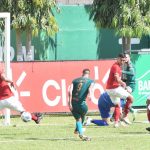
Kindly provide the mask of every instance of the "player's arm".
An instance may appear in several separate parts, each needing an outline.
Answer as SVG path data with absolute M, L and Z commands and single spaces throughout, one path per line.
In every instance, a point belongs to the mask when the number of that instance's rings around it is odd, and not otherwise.
M 126 83 L 121 80 L 121 78 L 118 73 L 115 73 L 114 76 L 116 80 L 121 86 L 126 87 Z
M 93 82 L 92 82 L 88 90 L 88 98 L 90 101 L 93 94 L 93 88 L 95 83 Z
M 122 71 L 123 74 L 134 76 L 135 74 L 135 67 L 131 64 L 129 64 L 128 67 L 129 67 L 129 71 L 125 70 Z
M 72 83 L 70 86 L 68 95 L 69 99 L 68 106 L 69 104 L 69 109 L 72 110 L 72 103 L 71 105 L 72 97 L 73 85 Z
M 14 85 L 13 81 L 6 77 L 4 73 L 1 73 L 1 79 L 9 83 L 10 83 L 10 85 L 14 87 Z

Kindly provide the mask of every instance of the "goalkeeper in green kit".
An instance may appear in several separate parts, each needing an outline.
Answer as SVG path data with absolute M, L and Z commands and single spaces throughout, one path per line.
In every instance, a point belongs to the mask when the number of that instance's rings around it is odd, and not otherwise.
M 85 119 L 85 116 L 88 110 L 88 107 L 86 103 L 86 99 L 88 94 L 89 94 L 89 97 L 87 98 L 91 98 L 91 94 L 94 83 L 94 81 L 89 78 L 90 74 L 90 70 L 88 69 L 84 69 L 82 73 L 82 77 L 77 78 L 73 80 L 71 86 L 70 85 L 69 96 L 69 108 L 73 115 L 76 121 L 76 127 L 75 132 L 79 134 L 80 139 L 82 139 L 84 141 L 90 141 L 91 139 L 83 134 L 83 130 L 82 125 Z
M 133 93 L 134 89 L 135 91 L 136 80 L 135 82 L 135 77 L 136 73 L 135 68 L 130 59 L 130 54 L 128 53 L 124 53 L 125 55 L 126 61 L 124 65 L 123 64 L 122 73 L 122 80 L 126 83 L 127 87 L 127 91 L 130 93 Z M 131 107 L 130 106 L 130 111 L 133 115 L 133 122 L 135 119 L 136 110 L 135 110 Z

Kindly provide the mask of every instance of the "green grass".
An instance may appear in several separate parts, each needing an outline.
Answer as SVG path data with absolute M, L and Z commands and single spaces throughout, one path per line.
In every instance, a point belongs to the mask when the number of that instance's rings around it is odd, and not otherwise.
M 148 150 L 149 146 L 150 134 L 144 129 L 150 125 L 145 123 L 140 123 L 137 121 L 143 121 L 147 120 L 146 113 L 139 113 L 136 118 L 136 122 L 129 126 L 125 127 L 114 128 L 113 125 L 106 127 L 101 127 L 93 125 L 87 127 L 85 134 L 91 137 L 92 141 L 88 142 L 82 141 L 78 138 L 78 136 L 73 134 L 75 122 L 73 116 L 45 116 L 42 121 L 40 125 L 37 125 L 33 122 L 26 123 L 22 122 L 20 118 L 11 118 L 11 126 L 0 126 L 0 150 Z M 89 116 L 95 118 L 99 118 L 99 116 Z M 16 124 L 16 127 L 12 126 Z

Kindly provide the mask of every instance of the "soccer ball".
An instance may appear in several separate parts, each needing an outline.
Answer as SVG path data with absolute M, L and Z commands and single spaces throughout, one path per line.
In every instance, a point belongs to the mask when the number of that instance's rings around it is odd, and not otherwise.
M 32 118 L 31 113 L 27 112 L 23 112 L 21 115 L 21 119 L 25 122 L 27 122 L 31 121 Z

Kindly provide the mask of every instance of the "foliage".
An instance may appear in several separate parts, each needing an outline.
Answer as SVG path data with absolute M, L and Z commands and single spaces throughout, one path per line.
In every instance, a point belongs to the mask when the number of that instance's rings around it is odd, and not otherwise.
M 12 28 L 17 29 L 25 30 L 28 28 L 32 30 L 32 35 L 37 36 L 39 31 L 39 30 L 43 29 L 42 30 L 46 31 L 47 35 L 51 36 L 55 34 L 58 30 L 58 26 L 54 16 L 53 15 L 53 8 L 57 8 L 56 4 L 54 0 L 1 0 L 0 3 L 4 4 L 2 5 L 0 5 L 0 10 L 1 12 L 6 11 L 11 12 L 12 24 Z
M 145 35 L 150 34 L 150 1 L 148 0 L 102 0 L 94 0 L 92 6 L 91 12 L 90 14 L 90 18 L 94 20 L 95 23 L 98 28 L 112 28 L 117 30 L 117 34 L 123 37 L 140 37 L 143 35 Z

